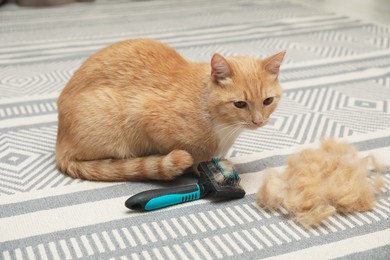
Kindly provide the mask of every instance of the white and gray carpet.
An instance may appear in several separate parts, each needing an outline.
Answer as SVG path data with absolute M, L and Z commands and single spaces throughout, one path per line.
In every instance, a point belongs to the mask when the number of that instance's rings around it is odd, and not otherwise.
M 315 229 L 307 229 L 293 222 L 284 213 L 266 212 L 256 207 L 254 201 L 264 168 L 283 166 L 289 154 L 316 143 L 322 137 L 334 137 L 348 140 L 365 154 L 373 153 L 385 164 L 390 164 L 390 27 L 352 19 L 341 14 L 326 13 L 283 0 L 195 1 L 188 0 L 124 1 L 101 0 L 91 4 L 78 3 L 54 8 L 34 9 L 22 8 L 9 4 L 0 8 L 0 259 L 219 259 L 258 259 L 276 257 L 282 259 L 388 259 L 390 252 L 390 171 L 386 170 L 384 186 L 373 211 L 351 215 L 335 215 Z M 287 49 L 287 58 L 280 74 L 285 91 L 284 98 L 269 125 L 257 131 L 244 133 L 228 154 L 241 173 L 242 185 L 247 191 L 246 197 L 241 200 L 218 202 L 203 200 L 148 213 L 133 213 L 124 208 L 124 202 L 130 195 L 150 188 L 171 186 L 197 181 L 188 175 L 171 183 L 103 183 L 75 180 L 59 173 L 55 168 L 54 157 L 57 123 L 56 99 L 73 72 L 90 54 L 107 45 L 123 39 L 148 37 L 168 43 L 189 59 L 207 62 L 214 52 L 230 55 L 242 54 L 257 56 L 266 56 Z

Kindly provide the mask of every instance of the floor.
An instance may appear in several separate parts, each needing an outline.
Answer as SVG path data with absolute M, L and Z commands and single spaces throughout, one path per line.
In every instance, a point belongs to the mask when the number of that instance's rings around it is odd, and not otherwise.
M 343 138 L 365 153 L 375 155 L 381 163 L 390 165 L 390 26 L 375 25 L 370 18 L 378 18 L 385 5 L 375 11 L 363 6 L 362 0 L 356 0 L 352 9 L 332 1 L 317 1 L 318 9 L 288 0 L 149 0 L 96 0 L 94 4 L 77 3 L 50 8 L 21 8 L 10 4 L 0 7 L 0 259 L 185 259 L 262 259 L 266 258 L 301 259 L 317 256 L 323 259 L 388 259 L 388 249 L 390 245 L 390 168 L 383 174 L 386 186 L 379 195 L 375 210 L 350 216 L 337 214 L 316 229 L 307 229 L 296 224 L 286 212 L 267 212 L 256 205 L 256 195 L 262 180 L 265 168 L 286 166 L 286 157 L 327 137 Z M 233 55 L 266 56 L 287 49 L 287 55 L 280 77 L 284 91 L 284 96 L 268 125 L 256 131 L 242 133 L 229 154 L 241 177 L 241 184 L 247 195 L 240 200 L 224 201 L 201 200 L 162 210 L 145 213 L 129 212 L 123 204 L 134 193 L 161 187 L 173 188 L 180 184 L 197 182 L 193 176 L 184 176 L 173 182 L 102 183 L 76 180 L 58 172 L 55 165 L 55 148 L 57 132 L 57 97 L 80 64 L 94 52 L 117 41 L 140 37 L 154 38 L 169 44 L 190 60 L 208 62 L 215 51 L 227 56 Z M 306 4 L 316 5 L 314 0 Z
M 356 18 L 379 23 L 390 25 L 390 0 L 347 0 L 343 1 L 337 0 L 292 0 L 295 2 L 303 4 L 307 6 L 324 10 L 332 12 L 345 14 L 350 16 Z

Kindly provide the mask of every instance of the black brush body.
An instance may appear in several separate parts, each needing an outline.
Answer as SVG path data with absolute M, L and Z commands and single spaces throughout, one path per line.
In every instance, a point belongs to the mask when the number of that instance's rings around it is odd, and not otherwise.
M 215 197 L 229 199 L 237 199 L 245 196 L 245 192 L 239 184 L 240 178 L 238 174 L 231 163 L 226 160 L 222 160 L 218 158 L 213 158 L 212 161 L 201 162 L 198 166 L 198 169 L 200 176 L 198 183 L 180 186 L 171 188 L 148 190 L 135 195 L 126 200 L 125 205 L 129 209 L 141 211 L 149 211 L 158 209 L 173 205 L 195 200 L 200 199 L 208 195 Z

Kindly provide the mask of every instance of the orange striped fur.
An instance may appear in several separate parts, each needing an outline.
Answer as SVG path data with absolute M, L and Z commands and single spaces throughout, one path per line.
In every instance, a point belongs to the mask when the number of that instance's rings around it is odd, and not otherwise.
M 56 161 L 59 170 L 75 178 L 106 181 L 139 180 L 151 179 L 160 180 L 168 180 L 174 178 L 185 170 L 196 166 L 199 162 L 209 160 L 214 156 L 223 156 L 243 129 L 256 129 L 265 124 L 277 105 L 282 93 L 278 80 L 279 69 L 285 53 L 283 52 L 262 60 L 248 57 L 231 57 L 225 58 L 218 54 L 213 55 L 210 63 L 198 63 L 187 61 L 171 48 L 162 43 L 146 39 L 137 39 L 120 42 L 103 49 L 90 57 L 75 73 L 66 86 L 58 99 L 59 120 L 56 153 Z M 245 102 L 246 106 L 242 108 L 237 107 L 238 101 Z

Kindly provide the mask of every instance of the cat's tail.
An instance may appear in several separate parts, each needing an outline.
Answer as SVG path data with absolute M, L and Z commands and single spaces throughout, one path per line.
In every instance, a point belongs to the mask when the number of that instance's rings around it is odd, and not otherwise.
M 64 160 L 61 161 L 57 160 L 57 166 L 60 171 L 74 178 L 98 181 L 127 181 L 150 180 L 170 180 L 183 173 L 183 171 L 193 165 L 193 158 L 188 152 L 181 150 L 175 150 L 164 156 L 152 156 L 124 159 L 111 159 L 88 161 Z

